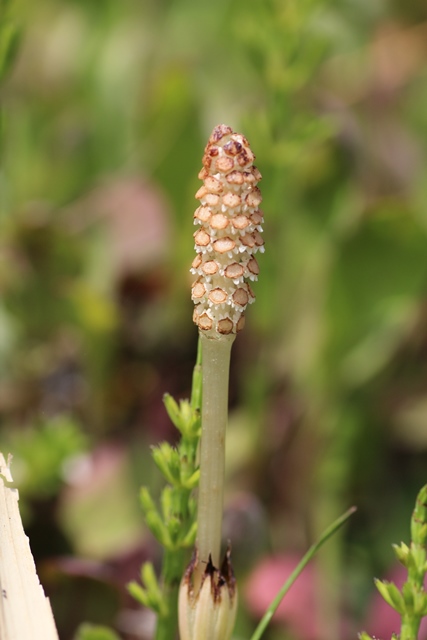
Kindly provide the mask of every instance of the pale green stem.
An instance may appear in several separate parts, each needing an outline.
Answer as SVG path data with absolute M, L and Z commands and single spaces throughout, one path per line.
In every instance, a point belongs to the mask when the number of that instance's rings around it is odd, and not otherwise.
M 411 520 L 411 543 L 410 550 L 414 563 L 408 563 L 408 576 L 406 584 L 403 588 L 407 587 L 412 593 L 415 599 L 416 595 L 424 592 L 424 580 L 426 573 L 426 555 L 427 533 L 426 529 L 427 521 L 427 485 L 420 490 L 417 496 L 415 507 Z M 402 615 L 400 640 L 417 640 L 421 622 L 424 612 L 415 612 L 415 607 L 411 607 L 410 610 Z
M 203 385 L 201 421 L 202 427 L 200 450 L 200 477 L 198 495 L 198 533 L 197 544 L 199 561 L 195 571 L 194 582 L 196 588 L 200 584 L 201 576 L 211 555 L 214 566 L 219 567 L 220 557 L 225 457 L 225 443 L 228 409 L 229 372 L 231 349 L 235 336 L 230 335 L 211 338 L 201 334 L 202 356 L 202 373 Z

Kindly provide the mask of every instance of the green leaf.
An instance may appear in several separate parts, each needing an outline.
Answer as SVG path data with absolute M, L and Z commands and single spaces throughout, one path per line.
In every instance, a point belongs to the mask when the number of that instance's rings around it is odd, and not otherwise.
M 410 554 L 413 560 L 413 564 L 414 568 L 419 575 L 419 579 L 422 583 L 424 576 L 424 567 L 426 560 L 426 551 L 424 547 L 417 544 L 413 542 L 411 546 Z
M 160 543 L 164 546 L 168 548 L 171 546 L 171 541 L 168 530 L 163 522 L 160 517 L 157 511 L 151 511 L 145 514 L 146 519 L 146 523 L 150 530 Z
M 398 560 L 398 561 L 406 567 L 408 567 L 409 558 L 408 557 L 410 552 L 409 548 L 405 543 L 401 542 L 400 545 L 395 544 L 391 545 Z
M 180 461 L 178 452 L 168 442 L 163 442 L 152 449 L 152 456 L 154 461 L 164 476 L 172 485 L 180 485 Z
M 84 623 L 78 629 L 75 636 L 75 640 L 120 640 L 119 636 L 112 630 L 107 627 L 99 625 L 95 625 Z
M 427 614 L 427 595 L 423 589 L 414 589 L 414 615 L 422 617 Z
M 169 520 L 167 524 L 168 531 L 171 542 L 172 548 L 176 548 L 180 545 L 177 544 L 179 540 L 180 535 L 182 526 L 182 523 L 180 518 L 176 516 L 172 516 Z
M 133 581 L 126 586 L 130 594 L 142 605 L 151 609 L 156 613 L 161 616 L 167 615 L 167 604 L 164 598 L 153 567 L 152 563 L 146 561 L 141 568 L 141 580 L 144 586 L 142 586 L 135 581 Z
M 163 402 L 169 417 L 176 428 L 181 431 L 182 420 L 179 407 L 175 399 L 171 395 L 166 393 L 163 397 Z
M 172 517 L 174 511 L 173 506 L 173 491 L 171 487 L 165 487 L 162 491 L 161 498 L 162 511 L 164 520 L 166 525 L 168 520 Z
M 140 501 L 145 517 L 146 523 L 153 534 L 163 546 L 169 547 L 171 543 L 169 533 L 151 496 L 147 487 L 142 487 L 140 491 Z
M 0 36 L 0 80 L 1 82 L 9 70 L 15 58 L 19 46 L 20 34 L 15 25 L 12 22 L 6 21 L 1 25 Z
M 196 540 L 197 532 L 197 522 L 193 522 L 190 527 L 190 528 L 184 537 L 181 542 L 181 546 L 184 547 L 191 547 L 195 544 Z
M 199 437 L 201 424 L 200 419 L 200 412 L 198 407 L 194 407 L 188 400 L 181 400 L 179 405 L 173 397 L 168 394 L 164 394 L 163 400 L 166 410 L 174 426 L 179 430 L 183 437 L 192 440 Z
M 192 422 L 194 417 L 194 412 L 189 401 L 187 400 L 181 400 L 180 403 L 180 412 L 182 419 L 182 421 L 186 426 Z
M 427 544 L 427 485 L 425 485 L 418 493 L 411 521 L 411 538 L 414 544 L 423 546 Z
M 374 581 L 375 585 L 382 596 L 387 603 L 393 608 L 401 614 L 403 614 L 406 609 L 404 599 L 401 593 L 395 584 L 391 582 L 383 581 L 376 579 Z
M 147 590 L 161 598 L 161 592 L 154 569 L 152 562 L 146 562 L 142 565 L 141 572 L 141 578 Z
M 128 591 L 132 597 L 144 606 L 149 607 L 149 600 L 147 592 L 142 586 L 135 581 L 131 581 L 127 586 Z
M 160 615 L 167 615 L 167 605 L 163 595 L 154 570 L 154 568 L 151 562 L 146 562 L 142 565 L 141 572 L 141 579 L 145 587 L 148 600 L 148 606 L 158 613 Z
M 182 483 L 185 488 L 191 490 L 197 487 L 199 483 L 200 475 L 200 469 L 198 469 L 187 479 L 182 479 Z

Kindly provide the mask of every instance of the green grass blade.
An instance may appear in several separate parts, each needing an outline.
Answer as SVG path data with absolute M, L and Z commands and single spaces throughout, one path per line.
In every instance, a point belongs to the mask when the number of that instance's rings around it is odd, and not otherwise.
M 356 507 L 352 507 L 337 519 L 323 532 L 318 541 L 311 546 L 301 560 L 289 577 L 285 582 L 267 610 L 254 632 L 250 640 L 259 640 L 272 618 L 280 603 L 307 564 L 328 539 L 341 527 L 356 510 Z

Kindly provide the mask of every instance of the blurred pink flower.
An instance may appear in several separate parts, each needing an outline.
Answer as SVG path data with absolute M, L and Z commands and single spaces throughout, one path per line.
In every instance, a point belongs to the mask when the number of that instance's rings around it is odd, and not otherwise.
M 306 640 L 316 640 L 318 636 L 318 627 L 315 614 L 314 575 L 314 565 L 308 565 L 292 586 L 284 599 L 279 606 L 273 618 L 277 623 L 285 623 L 296 637 Z M 263 559 L 255 568 L 248 580 L 245 590 L 245 597 L 246 603 L 252 615 L 257 618 L 261 618 L 285 581 L 296 567 L 301 558 L 294 554 L 287 554 Z

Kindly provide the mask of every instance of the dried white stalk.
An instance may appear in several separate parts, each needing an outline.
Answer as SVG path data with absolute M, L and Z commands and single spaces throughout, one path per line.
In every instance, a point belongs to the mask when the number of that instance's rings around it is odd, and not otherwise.
M 0 452 L 0 636 L 1 640 L 59 640 L 49 601 L 45 596 L 38 578 L 28 539 L 23 530 L 18 504 L 19 495 L 17 489 L 5 486 L 4 480 L 11 482 L 12 478 L 8 464 Z

